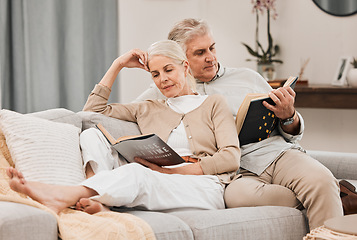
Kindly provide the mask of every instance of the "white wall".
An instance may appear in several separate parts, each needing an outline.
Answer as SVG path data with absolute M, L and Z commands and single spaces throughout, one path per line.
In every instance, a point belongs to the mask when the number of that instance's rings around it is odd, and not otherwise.
M 119 39 L 120 53 L 124 53 L 133 48 L 140 48 L 144 50 L 148 48 L 153 43 L 159 40 L 166 39 L 169 31 L 176 21 L 189 17 L 201 17 L 199 13 L 201 12 L 200 4 L 201 0 L 119 0 Z M 136 69 L 127 69 L 126 71 L 122 71 L 119 76 L 120 80 L 120 102 L 129 102 L 133 100 L 148 87 L 152 80 L 150 74 Z
M 255 69 L 255 63 L 245 61 L 249 56 L 241 41 L 254 46 L 255 18 L 250 0 L 123 0 L 119 0 L 119 35 L 120 53 L 124 53 L 134 47 L 145 49 L 153 42 L 166 38 L 168 32 L 175 22 L 187 17 L 205 18 L 211 26 L 216 40 L 219 60 L 223 65 L 234 67 L 246 66 Z M 298 74 L 303 60 L 311 58 L 304 75 L 312 83 L 331 83 L 336 70 L 339 57 L 346 55 L 357 56 L 357 15 L 346 17 L 335 17 L 327 14 L 318 9 L 311 0 L 277 0 L 278 19 L 271 23 L 272 33 L 274 40 L 281 48 L 280 58 L 285 62 L 278 68 L 278 79 Z M 297 109 L 303 114 L 306 124 L 305 135 L 301 144 L 308 149 L 357 152 L 357 120 L 357 110 Z M 139 70 L 128 69 L 120 72 L 120 102 L 129 102 L 133 100 L 148 87 L 151 82 L 149 74 Z M 264 17 L 261 17 L 261 30 L 266 29 L 262 22 Z

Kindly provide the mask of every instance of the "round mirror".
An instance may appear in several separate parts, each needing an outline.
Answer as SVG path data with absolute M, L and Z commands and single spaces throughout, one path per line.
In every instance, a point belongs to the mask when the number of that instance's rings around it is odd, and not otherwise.
M 313 1 L 320 9 L 329 14 L 336 16 L 349 16 L 354 14 L 357 13 L 357 0 L 313 0 Z

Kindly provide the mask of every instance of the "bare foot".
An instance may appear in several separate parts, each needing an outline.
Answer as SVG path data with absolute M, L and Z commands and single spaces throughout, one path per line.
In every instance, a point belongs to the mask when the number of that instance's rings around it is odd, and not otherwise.
M 76 186 L 68 186 L 52 185 L 38 182 L 34 182 L 26 181 L 22 173 L 14 168 L 8 168 L 6 172 L 10 179 L 9 184 L 10 188 L 15 191 L 26 195 L 55 211 L 57 214 L 64 209 L 73 205 L 82 197 L 90 197 L 98 194 L 93 190 L 80 185 Z
M 11 167 L 6 170 L 6 173 L 10 179 L 9 184 L 10 188 L 15 191 L 20 193 L 24 193 L 25 189 L 24 191 L 23 187 L 26 183 L 26 181 L 22 173 Z
M 110 211 L 110 209 L 106 206 L 99 202 L 88 198 L 81 198 L 76 204 L 76 209 L 79 210 L 83 211 L 90 214 L 94 214 L 99 212 L 103 212 Z

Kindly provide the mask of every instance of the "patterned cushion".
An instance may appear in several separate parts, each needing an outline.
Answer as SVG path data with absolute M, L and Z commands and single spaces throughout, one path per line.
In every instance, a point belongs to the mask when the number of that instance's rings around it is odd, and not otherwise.
M 82 161 L 79 143 L 79 139 L 80 129 L 70 124 L 54 122 L 48 120 L 22 114 L 7 110 L 0 110 L 0 126 L 6 139 L 6 143 L 16 168 L 22 172 L 27 180 L 32 181 L 38 181 L 51 184 L 55 184 L 72 185 L 77 184 L 85 179 L 84 173 L 82 167 Z

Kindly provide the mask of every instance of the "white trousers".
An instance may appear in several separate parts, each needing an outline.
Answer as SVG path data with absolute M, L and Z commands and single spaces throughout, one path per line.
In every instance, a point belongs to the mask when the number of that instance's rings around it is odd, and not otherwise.
M 108 142 L 104 136 L 98 129 L 94 128 L 89 129 L 85 130 L 81 133 L 80 138 L 80 144 L 82 152 L 83 164 L 84 169 L 86 169 L 87 164 L 90 164 L 94 173 L 97 173 L 104 170 L 111 170 L 123 165 L 127 163 L 124 159 L 120 159 L 117 151 L 113 148 L 111 146 Z
M 125 164 L 119 160 L 117 152 L 111 148 L 100 132 L 94 129 L 84 131 L 81 135 L 81 145 L 85 164 L 90 162 L 93 169 L 96 174 L 92 177 L 86 180 L 80 184 L 96 191 L 98 195 L 91 198 L 109 206 L 114 206 L 137 207 L 149 210 L 158 210 L 163 211 L 167 210 L 190 209 L 224 209 L 225 207 L 223 196 L 224 190 L 224 186 L 220 182 L 217 176 L 209 175 L 195 175 L 165 174 L 157 172 L 136 163 Z

